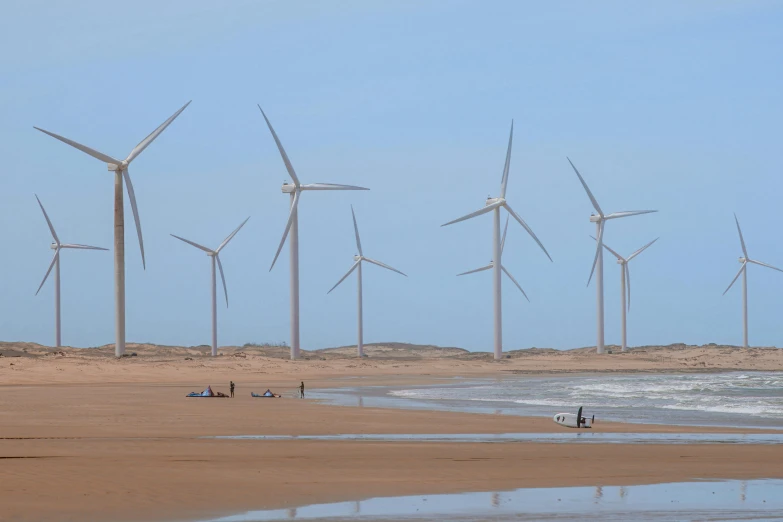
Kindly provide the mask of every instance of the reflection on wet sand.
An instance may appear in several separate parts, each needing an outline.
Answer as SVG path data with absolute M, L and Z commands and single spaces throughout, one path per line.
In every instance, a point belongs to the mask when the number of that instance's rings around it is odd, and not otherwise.
M 586 520 L 619 521 L 638 519 L 651 520 L 693 519 L 746 520 L 774 520 L 783 510 L 783 480 L 752 480 L 741 481 L 676 483 L 620 487 L 599 485 L 593 487 L 531 488 L 505 492 L 474 493 L 375 498 L 359 501 L 312 505 L 280 510 L 255 511 L 213 519 L 208 522 L 253 522 L 291 519 L 302 520 L 317 520 L 326 518 L 375 521 L 403 518 L 407 520 L 474 520 L 489 517 L 494 521 L 508 521 L 531 515 L 549 520 Z

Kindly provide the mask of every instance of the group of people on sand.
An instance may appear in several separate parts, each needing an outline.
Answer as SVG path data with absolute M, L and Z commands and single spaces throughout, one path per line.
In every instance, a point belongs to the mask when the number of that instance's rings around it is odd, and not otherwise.
M 253 393 L 250 394 L 255 397 L 269 397 L 279 398 L 283 397 L 279 394 L 271 393 L 271 389 L 267 389 L 264 393 L 260 395 Z M 300 399 L 305 399 L 305 386 L 302 380 L 298 389 Z M 230 397 L 234 398 L 235 387 L 235 383 L 232 381 L 230 381 Z

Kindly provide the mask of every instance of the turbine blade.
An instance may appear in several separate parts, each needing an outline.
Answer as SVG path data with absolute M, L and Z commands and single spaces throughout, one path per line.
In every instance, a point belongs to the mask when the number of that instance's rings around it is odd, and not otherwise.
M 355 216 L 354 210 L 351 204 L 351 208 L 355 233 L 356 242 L 359 254 L 361 257 L 363 254 L 360 239 L 357 222 Z
M 295 186 L 300 187 L 300 182 L 288 157 L 277 135 L 265 113 L 259 104 L 258 106 L 265 120 L 280 153 L 284 162 L 285 166 L 295 185 Z
M 734 213 L 735 220 L 739 235 L 743 252 L 744 257 L 748 260 L 749 258 L 744 240 L 738 220 L 737 216 Z
M 604 216 L 604 219 L 614 219 L 639 215 L 658 212 L 657 210 L 643 210 L 639 211 L 625 211 L 612 213 L 608 215 Z
M 133 149 L 126 159 L 128 163 L 132 162 L 144 150 L 187 108 L 191 101 L 189 101 L 177 111 L 144 139 Z
M 530 301 L 528 297 L 524 291 L 521 286 L 505 267 L 501 265 L 501 267 L 502 271 L 506 274 L 522 293 L 528 301 L 529 303 Z
M 486 206 L 477 211 L 467 215 L 454 220 L 440 226 L 447 226 L 459 222 L 470 219 L 477 216 L 487 213 L 503 205 L 502 201 L 499 201 Z
M 357 260 L 352 266 L 346 274 L 327 292 L 328 295 L 332 291 L 344 281 L 358 266 L 361 261 L 362 260 Z
M 783 270 L 780 269 L 771 265 L 761 262 L 753 260 L 748 260 L 748 262 L 769 268 L 782 272 L 783 272 Z
M 301 185 L 301 190 L 370 190 L 367 188 L 357 186 L 336 184 L 324 183 L 317 183 L 311 184 Z
M 457 274 L 457 276 L 461 276 L 479 272 L 488 270 L 493 268 L 493 263 L 492 263 L 480 268 Z
M 122 162 L 109 156 L 64 137 L 37 127 L 33 127 L 40 131 L 76 148 L 87 154 L 108 164 L 118 165 Z
M 144 250 L 142 233 L 136 201 L 135 194 L 128 170 L 126 167 L 122 172 L 125 181 L 135 223 L 144 270 L 146 266 Z
M 513 209 L 508 204 L 504 202 L 503 205 L 510 215 L 516 219 L 520 224 L 529 234 L 543 251 L 549 259 L 551 261 L 553 260 L 543 245 L 529 226 L 522 219 L 519 215 L 515 213 Z
M 591 202 L 598 214 L 598 215 L 603 217 L 603 213 L 597 201 L 590 190 L 586 183 L 577 169 L 568 157 L 567 158 L 573 169 L 577 175 Z
M 624 262 L 623 266 L 625 278 L 626 278 L 627 296 L 628 301 L 627 306 L 628 311 L 630 311 L 631 305 L 631 291 L 630 274 L 630 270 L 628 264 Z
M 624 260 L 624 258 L 604 243 L 603 246 L 606 249 L 611 253 L 619 260 Z M 590 235 L 591 238 L 597 241 L 597 240 L 594 236 Z
M 230 241 L 238 232 L 250 218 L 249 216 L 221 243 L 219 247 L 215 250 L 216 254 L 220 252 Z
M 215 256 L 219 270 L 225 295 L 226 305 L 228 309 L 228 301 L 227 288 L 224 275 L 223 267 L 218 254 L 216 252 Z
M 54 265 L 58 258 L 60 249 L 58 248 L 57 248 L 51 262 L 45 275 L 35 294 L 37 296 L 40 291 L 40 290 L 47 279 Z
M 725 295 L 728 291 L 733 285 L 744 270 L 746 269 L 747 261 L 746 261 L 744 262 L 743 262 L 741 267 L 740 269 L 725 291 L 724 291 L 722 295 Z
M 507 218 L 505 225 L 501 243 L 501 253 L 503 252 L 507 233 L 508 225 L 509 225 L 510 215 Z
M 212 250 L 206 247 L 176 235 L 172 234 L 170 234 L 171 236 L 191 245 L 208 253 L 212 253 Z
M 628 257 L 628 261 L 629 261 L 638 255 L 645 250 L 659 239 L 660 238 L 657 238 L 647 244 L 633 253 Z
M 588 279 L 587 286 L 589 286 L 591 280 L 594 273 L 598 258 L 600 254 L 603 243 L 603 233 L 604 229 L 605 221 L 600 222 L 598 238 L 596 239 L 597 243 L 596 252 L 591 270 L 590 275 Z
M 513 136 L 513 132 L 514 124 L 512 119 L 511 127 L 507 151 L 501 183 L 501 190 L 500 197 L 505 199 L 508 180 L 510 165 L 512 146 Z
M 390 266 L 378 261 L 365 257 L 363 257 L 364 260 L 368 262 L 384 268 L 400 274 L 406 277 L 407 277 L 407 275 L 400 271 Z
M 59 239 L 51 222 L 40 200 L 36 194 L 35 196 L 44 215 L 49 228 L 52 235 L 56 243 L 59 245 L 60 243 Z
M 294 197 L 290 210 L 289 215 L 283 235 L 280 243 L 272 263 L 269 270 L 271 271 L 274 266 L 279 255 L 285 242 L 293 221 L 293 219 L 296 214 L 300 195 L 300 191 L 296 191 Z
M 86 245 L 78 244 L 61 244 L 59 248 L 81 249 L 108 251 L 109 249 L 105 248 Z

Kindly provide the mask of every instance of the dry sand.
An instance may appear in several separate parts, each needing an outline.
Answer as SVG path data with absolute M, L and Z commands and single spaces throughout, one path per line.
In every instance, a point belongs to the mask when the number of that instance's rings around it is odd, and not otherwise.
M 507 377 L 526 372 L 783 370 L 783 353 L 775 349 L 741 349 L 733 347 L 648 347 L 625 354 L 598 356 L 586 349 L 554 353 L 544 350 L 511 352 L 511 358 L 494 363 L 487 354 L 390 344 L 367 349 L 371 357 L 361 360 L 349 357 L 350 348 L 304 353 L 306 360 L 287 362 L 285 348 L 222 348 L 227 355 L 214 359 L 206 357 L 207 348 L 128 346 L 138 356 L 114 360 L 110 348 L 54 351 L 37 345 L 0 343 L 0 508 L 0 520 L 174 520 L 226 514 L 247 510 L 380 496 L 511 489 L 525 486 L 623 485 L 708 478 L 783 478 L 783 446 L 717 445 L 581 445 L 328 441 L 242 441 L 199 438 L 204 436 L 242 434 L 453 433 L 552 432 L 562 430 L 548 419 L 438 412 L 388 410 L 327 406 L 312 401 L 252 399 L 249 391 L 263 392 L 268 387 L 290 396 L 301 379 L 310 387 L 427 383 L 457 376 Z M 595 430 L 637 432 L 752 431 L 600 423 Z M 227 393 L 230 378 L 238 384 L 236 399 L 186 399 L 185 394 L 209 385 Z

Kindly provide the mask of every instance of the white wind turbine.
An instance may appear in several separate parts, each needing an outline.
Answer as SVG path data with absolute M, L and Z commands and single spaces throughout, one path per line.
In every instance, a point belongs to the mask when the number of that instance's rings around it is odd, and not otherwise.
M 211 258 L 211 290 L 212 312 L 212 339 L 211 356 L 217 356 L 217 336 L 216 279 L 216 263 L 220 273 L 221 279 L 225 295 L 226 305 L 228 308 L 228 300 L 227 289 L 222 265 L 219 256 L 221 251 L 239 231 L 250 218 L 249 217 L 244 221 L 214 250 L 208 248 L 194 242 L 173 234 L 170 235 L 203 251 Z
M 749 258 L 744 240 L 736 214 L 734 216 L 738 231 L 743 253 L 743 257 L 738 258 L 742 266 L 723 294 L 724 296 L 742 274 L 743 278 L 742 287 L 743 323 L 743 346 L 747 348 L 749 346 L 748 341 L 748 318 L 747 295 L 747 264 L 750 263 L 762 266 L 783 272 L 783 270 L 768 264 L 759 261 L 753 260 Z
M 349 270 L 327 293 L 328 294 L 343 282 L 352 272 L 358 268 L 357 276 L 358 288 L 358 338 L 357 349 L 359 358 L 364 355 L 363 348 L 363 317 L 362 294 L 362 262 L 365 261 L 400 274 L 407 277 L 407 275 L 400 271 L 379 261 L 364 256 L 361 245 L 355 214 L 352 206 L 351 206 L 357 249 L 359 253 L 354 256 L 354 263 Z
M 108 170 L 114 172 L 115 181 L 114 200 L 114 259 L 115 281 L 115 356 L 120 357 L 124 354 L 125 348 L 125 266 L 123 181 L 126 183 L 138 237 L 143 265 L 146 269 L 141 228 L 135 196 L 128 169 L 130 163 L 144 151 L 174 120 L 190 104 L 190 100 L 168 119 L 144 139 L 133 149 L 125 160 L 119 160 L 71 140 L 40 128 L 34 128 L 59 140 L 107 164 Z
M 486 213 L 493 212 L 493 248 L 492 252 L 493 268 L 494 316 L 494 358 L 497 360 L 502 358 L 502 317 L 501 294 L 501 272 L 502 268 L 501 255 L 500 212 L 501 207 L 506 209 L 511 216 L 527 231 L 551 261 L 549 254 L 531 229 L 506 202 L 506 193 L 510 164 L 513 135 L 513 119 L 512 121 L 507 151 L 500 189 L 500 196 L 496 198 L 488 198 L 482 209 L 442 225 L 445 226 L 472 218 Z
M 55 347 L 61 347 L 61 316 L 60 293 L 60 249 L 74 249 L 97 250 L 105 251 L 109 249 L 79 244 L 65 244 L 61 243 L 49 218 L 37 194 L 36 199 L 42 211 L 54 240 L 50 247 L 55 251 L 53 258 L 45 275 L 35 294 L 38 294 L 47 279 L 53 268 L 55 269 L 54 277 L 55 293 Z
M 605 222 L 608 220 L 656 212 L 658 210 L 625 211 L 607 214 L 604 214 L 595 198 L 579 172 L 569 158 L 567 158 L 578 177 L 598 215 L 591 214 L 590 221 L 596 224 L 597 232 L 597 244 L 595 257 L 587 283 L 588 287 L 595 271 L 596 275 L 597 303 L 597 353 L 604 354 L 604 326 L 603 271 L 603 233 Z
M 525 298 L 529 301 L 528 297 L 518 282 L 505 267 L 501 263 L 501 269 L 507 276 L 517 287 L 522 293 Z M 480 268 L 457 274 L 457 276 L 461 276 L 475 273 L 492 269 L 494 266 L 494 260 L 487 265 Z M 507 217 L 501 242 L 501 256 L 504 248 L 510 216 Z
M 280 153 L 286 168 L 294 183 L 283 183 L 282 192 L 290 195 L 290 210 L 284 233 L 270 268 L 272 270 L 287 238 L 290 234 L 289 246 L 290 250 L 290 307 L 291 359 L 297 359 L 300 349 L 299 322 L 299 264 L 298 241 L 298 204 L 302 191 L 347 190 L 370 190 L 362 187 L 324 183 L 306 184 L 301 184 L 287 155 L 280 141 L 269 120 L 259 105 L 259 107 Z
M 627 351 L 626 320 L 626 290 L 627 292 L 627 310 L 630 311 L 631 296 L 630 273 L 628 265 L 630 261 L 641 253 L 658 240 L 658 237 L 644 246 L 634 252 L 626 258 L 623 257 L 604 243 L 604 247 L 617 258 L 617 262 L 621 268 L 621 316 L 622 352 Z M 595 240 L 595 237 L 589 236 Z

